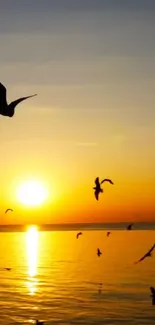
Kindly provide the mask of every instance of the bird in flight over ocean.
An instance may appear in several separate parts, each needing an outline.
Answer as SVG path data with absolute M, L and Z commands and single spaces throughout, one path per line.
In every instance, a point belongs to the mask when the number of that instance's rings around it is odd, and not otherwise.
M 112 233 L 108 231 L 107 233 L 107 237 Z
M 128 230 L 132 230 L 133 223 L 132 223 L 128 225 L 126 229 Z
M 8 208 L 7 210 L 6 208 L 5 215 L 8 211 L 12 211 L 13 213 L 13 209 Z
M 13 116 L 15 112 L 15 107 L 22 101 L 35 96 L 38 94 L 31 95 L 26 97 L 22 97 L 18 99 L 17 99 L 9 104 L 7 103 L 6 90 L 5 86 L 1 83 L 0 84 L 0 114 L 4 116 L 13 117 Z
M 152 294 L 151 296 L 152 300 L 152 305 L 155 305 L 155 288 L 151 287 L 150 286 L 150 290 Z
M 105 179 L 100 182 L 102 183 L 99 182 L 99 178 L 98 176 L 95 180 L 95 184 L 96 186 L 92 188 L 96 191 L 94 192 L 96 200 L 98 200 L 99 196 L 99 193 L 103 193 L 103 189 L 101 188 L 101 184 L 104 182 L 109 182 L 111 184 L 115 184 L 109 179 Z
M 155 247 L 155 243 L 151 248 L 141 259 L 134 263 L 136 264 L 142 261 L 147 257 L 151 257 L 152 255 L 152 253 Z
M 76 238 L 78 239 L 79 236 L 82 235 L 82 232 L 78 232 L 80 233 L 77 233 Z
M 100 257 L 100 256 L 102 253 L 98 247 L 97 252 L 98 257 Z
M 12 269 L 10 268 L 5 268 L 5 270 L 10 271 Z

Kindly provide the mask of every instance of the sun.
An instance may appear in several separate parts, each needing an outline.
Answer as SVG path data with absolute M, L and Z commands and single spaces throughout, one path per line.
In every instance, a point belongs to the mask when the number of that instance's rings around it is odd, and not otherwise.
M 19 187 L 17 191 L 17 197 L 20 202 L 28 206 L 37 206 L 42 204 L 47 198 L 47 191 L 43 184 L 40 183 L 40 182 L 32 180 L 28 180 L 30 181 L 27 181 L 21 185 Z

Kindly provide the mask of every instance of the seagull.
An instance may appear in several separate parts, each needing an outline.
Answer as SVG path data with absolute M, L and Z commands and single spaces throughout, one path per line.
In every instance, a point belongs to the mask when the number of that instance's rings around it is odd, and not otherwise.
M 36 320 L 36 325 L 43 325 L 44 323 L 44 321 L 40 321 Z
M 147 257 L 151 257 L 152 256 L 152 252 L 155 247 L 155 243 L 151 248 L 139 261 L 135 262 L 135 264 L 136 264 L 142 261 Z
M 22 101 L 35 96 L 38 94 L 36 94 L 24 97 L 19 98 L 12 102 L 8 105 L 6 95 L 6 90 L 5 86 L 1 83 L 0 84 L 0 114 L 4 116 L 13 117 L 13 116 L 15 112 L 15 107 Z
M 80 233 L 77 233 L 76 238 L 78 239 L 79 236 L 82 235 L 82 232 L 78 232 Z
M 112 233 L 108 231 L 107 233 L 107 237 Z
M 133 223 L 132 223 L 128 225 L 126 229 L 128 230 L 132 230 Z
M 111 184 L 115 184 L 109 179 L 105 179 L 100 182 L 102 183 L 99 182 L 99 178 L 98 176 L 95 180 L 95 182 L 96 186 L 92 188 L 96 191 L 94 192 L 96 200 L 98 200 L 99 194 L 99 193 L 103 193 L 103 190 L 100 185 L 104 182 L 109 182 Z
M 12 211 L 13 213 L 13 209 L 8 208 L 7 210 L 6 208 L 5 215 L 8 211 Z
M 151 296 L 152 298 L 152 305 L 155 305 L 155 288 L 151 287 L 150 286 L 150 290 L 152 294 Z
M 12 269 L 10 268 L 5 268 L 5 270 L 10 271 Z
M 100 256 L 102 253 L 98 247 L 97 252 L 98 257 L 100 257 Z

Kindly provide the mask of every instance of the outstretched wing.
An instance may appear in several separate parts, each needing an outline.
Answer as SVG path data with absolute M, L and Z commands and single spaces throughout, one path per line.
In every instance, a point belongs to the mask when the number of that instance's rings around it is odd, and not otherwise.
M 99 193 L 96 189 L 94 193 L 96 200 L 98 200 L 99 194 Z
M 155 247 L 155 243 L 148 252 L 147 254 L 150 254 L 153 250 Z
M 21 102 L 29 98 L 36 96 L 38 94 L 33 94 L 35 95 L 25 96 L 27 97 L 22 97 L 10 103 L 9 106 L 14 108 Z
M 98 176 L 95 180 L 96 187 L 97 186 L 101 185 L 100 184 L 99 182 L 99 178 Z
M 150 287 L 150 290 L 153 296 L 155 296 L 155 289 L 152 287 Z
M 0 107 L 5 107 L 7 105 L 6 96 L 6 90 L 5 86 L 1 83 L 0 84 Z
M 136 264 L 144 260 L 145 258 L 149 256 L 149 255 L 153 250 L 155 246 L 155 243 L 151 248 L 140 260 L 135 263 Z
M 101 181 L 101 185 L 103 182 L 109 182 L 111 184 L 115 184 L 111 181 L 113 180 L 107 179 L 105 179 Z
M 13 210 L 9 208 L 9 210 L 8 208 L 5 212 L 5 215 L 8 211 L 12 211 L 13 213 Z

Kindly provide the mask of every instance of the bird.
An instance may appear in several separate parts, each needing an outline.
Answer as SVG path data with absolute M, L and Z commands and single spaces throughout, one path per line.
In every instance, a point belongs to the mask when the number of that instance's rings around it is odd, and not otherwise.
M 44 323 L 44 321 L 40 321 L 36 320 L 36 325 L 43 325 Z
M 98 200 L 99 196 L 99 193 L 103 193 L 103 189 L 101 188 L 101 184 L 104 182 L 109 182 L 111 184 L 115 184 L 109 179 L 105 179 L 100 182 L 102 183 L 99 182 L 99 178 L 98 176 L 95 180 L 95 182 L 96 186 L 92 188 L 96 191 L 94 192 L 96 200 Z
M 100 257 L 100 256 L 102 253 L 98 247 L 97 252 L 98 257 Z
M 8 211 L 12 211 L 13 213 L 13 209 L 8 208 L 7 210 L 6 208 L 5 215 Z
M 132 230 L 133 223 L 132 223 L 128 225 L 126 229 L 128 230 Z
M 0 84 L 0 114 L 4 116 L 10 117 L 14 117 L 13 116 L 15 112 L 15 107 L 22 101 L 35 96 L 38 94 L 36 94 L 24 97 L 22 97 L 18 99 L 17 99 L 9 104 L 7 103 L 6 90 L 5 86 L 1 83 Z
M 82 232 L 78 232 L 80 233 L 77 233 L 76 238 L 78 239 L 79 236 L 82 235 Z
M 10 271 L 12 269 L 10 268 L 5 268 L 5 270 Z
M 152 305 L 155 305 L 155 288 L 151 287 L 150 286 L 150 290 L 152 294 L 151 296 L 152 300 Z
M 155 243 L 151 248 L 141 259 L 134 263 L 136 264 L 142 261 L 147 257 L 151 257 L 152 256 L 152 252 L 155 247 Z
M 107 233 L 107 237 L 112 233 L 108 231 Z

